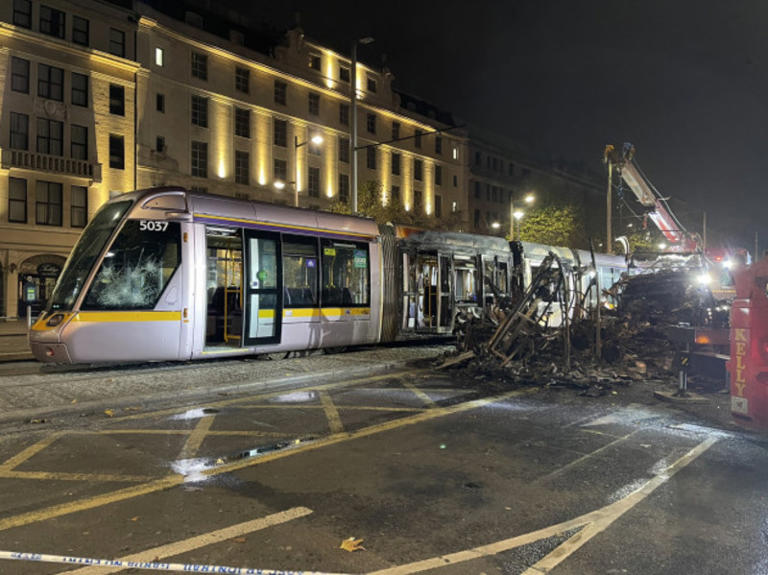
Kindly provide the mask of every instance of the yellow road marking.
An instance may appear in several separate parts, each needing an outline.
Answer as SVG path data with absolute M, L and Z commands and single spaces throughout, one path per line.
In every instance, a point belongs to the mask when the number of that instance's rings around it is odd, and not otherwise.
M 394 379 L 403 374 L 420 372 L 425 370 L 410 370 L 388 374 L 383 374 L 314 386 L 294 388 L 262 394 L 246 395 L 240 397 L 210 403 L 206 402 L 205 405 L 209 407 L 219 408 L 237 404 L 245 401 L 259 399 L 267 399 L 293 393 L 307 391 L 312 391 L 331 390 L 369 382 L 373 382 L 385 379 Z M 166 415 L 174 415 L 188 411 L 188 408 L 170 408 L 166 409 L 116 417 L 112 418 L 112 422 L 160 417 Z
M 215 416 L 213 415 L 209 415 L 204 417 L 200 418 L 194 430 L 193 430 L 179 454 L 178 459 L 187 459 L 195 457 L 211 426 Z
M 189 552 L 207 546 L 283 523 L 306 516 L 312 513 L 310 509 L 303 507 L 296 507 L 285 511 L 272 514 L 265 517 L 245 522 L 183 540 L 149 549 L 130 555 L 118 558 L 124 562 L 151 562 Z M 102 567 L 96 566 L 82 568 L 64 572 L 59 575 L 106 575 L 124 570 L 124 567 Z
M 191 435 L 195 430 L 169 430 L 147 429 L 121 429 L 119 430 L 107 430 L 79 432 L 83 434 L 114 435 Z M 242 436 L 265 437 L 284 437 L 290 435 L 296 435 L 280 432 L 256 431 L 246 430 L 209 430 L 206 435 L 211 436 Z
M 426 406 L 431 407 L 436 406 L 436 403 L 423 391 L 404 379 L 402 379 L 401 382 L 404 386 L 415 394 Z
M 86 473 L 51 472 L 31 471 L 0 471 L 0 477 L 4 478 L 27 479 L 52 480 L 75 481 L 92 481 L 115 482 L 145 482 L 157 479 L 157 476 L 147 476 L 120 474 Z
M 87 498 L 21 514 L 5 518 L 0 520 L 0 531 L 26 525 L 77 512 L 100 507 L 105 505 L 130 499 L 143 495 L 161 491 L 179 485 L 183 483 L 183 477 L 178 474 L 136 486 L 129 487 L 119 490 Z
M 38 453 L 49 446 L 61 436 L 63 432 L 55 432 L 22 451 L 5 462 L 0 466 L 0 470 L 11 470 L 31 458 Z
M 342 433 L 344 430 L 338 411 L 327 391 L 322 391 L 318 394 L 327 418 L 328 420 L 330 429 L 333 434 Z
M 620 437 L 589 453 L 583 455 L 548 474 L 541 478 L 540 481 L 546 481 L 555 477 L 593 456 L 627 439 L 638 432 L 640 430 L 635 430 L 628 434 Z
M 712 437 L 702 442 L 628 496 L 612 504 L 569 520 L 531 532 L 488 544 L 446 555 L 426 559 L 368 573 L 368 575 L 409 575 L 478 559 L 497 554 L 582 527 L 587 526 L 523 573 L 523 575 L 539 575 L 547 573 L 585 543 L 643 500 L 654 491 L 712 446 L 719 439 Z
M 256 458 L 245 459 L 228 464 L 203 470 L 200 475 L 213 476 L 270 462 L 275 460 L 351 440 L 462 412 L 474 409 L 513 397 L 533 393 L 536 388 L 522 390 L 516 390 L 492 397 L 475 400 L 465 403 L 426 411 L 407 417 L 375 425 L 352 432 L 341 433 L 316 441 Z M 0 531 L 22 526 L 81 511 L 95 508 L 140 496 L 165 490 L 183 483 L 185 478 L 181 475 L 173 475 L 143 484 L 88 498 L 0 519 Z
M 248 404 L 237 407 L 245 409 L 290 409 L 294 408 L 299 409 L 325 409 L 325 405 L 303 404 Z M 361 411 L 406 412 L 410 413 L 423 411 L 423 408 L 393 407 L 371 406 L 352 406 L 342 405 L 343 409 L 352 411 L 357 410 Z

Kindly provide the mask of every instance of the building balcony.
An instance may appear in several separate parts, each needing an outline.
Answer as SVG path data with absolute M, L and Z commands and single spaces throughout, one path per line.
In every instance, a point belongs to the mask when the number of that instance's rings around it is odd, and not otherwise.
M 92 163 L 88 161 L 49 155 L 22 150 L 8 149 L 3 149 L 1 163 L 3 169 L 16 168 L 53 173 L 69 176 L 87 178 L 94 183 L 98 183 L 102 181 L 101 163 Z

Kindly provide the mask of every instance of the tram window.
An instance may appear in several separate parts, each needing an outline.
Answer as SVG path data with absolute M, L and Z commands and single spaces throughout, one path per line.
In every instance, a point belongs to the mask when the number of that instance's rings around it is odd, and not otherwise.
M 284 307 L 316 307 L 318 303 L 318 272 L 317 239 L 298 236 L 284 236 L 282 245 L 283 263 Z
M 150 309 L 154 308 L 168 282 L 179 264 L 181 258 L 180 233 L 180 224 L 175 222 L 137 220 L 128 220 L 108 250 L 83 303 L 83 309 Z
M 503 293 L 507 293 L 508 291 L 507 262 L 497 262 L 497 280 L 496 285 L 499 290 Z
M 461 267 L 456 269 L 456 300 L 460 302 L 477 302 L 476 281 L 475 271 L 474 267 Z
M 340 242 L 335 242 L 331 240 L 322 240 L 322 306 L 364 306 L 369 305 L 369 256 L 368 245 L 364 243 Z

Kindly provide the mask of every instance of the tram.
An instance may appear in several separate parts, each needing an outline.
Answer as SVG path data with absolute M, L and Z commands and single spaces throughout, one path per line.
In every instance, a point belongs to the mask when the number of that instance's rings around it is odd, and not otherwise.
M 511 293 L 527 280 L 546 246 L 522 243 L 515 250 L 502 238 L 446 232 L 404 233 L 402 228 L 379 226 L 369 219 L 191 192 L 180 187 L 146 189 L 121 195 L 105 203 L 85 229 L 67 261 L 45 311 L 30 330 L 30 346 L 36 358 L 43 362 L 74 363 L 183 360 L 272 353 L 379 343 L 423 333 L 452 333 L 457 312 L 466 311 L 479 315 L 493 301 L 494 293 Z M 574 261 L 580 260 L 577 251 L 559 248 Z M 617 266 L 621 263 L 612 259 L 605 265 Z

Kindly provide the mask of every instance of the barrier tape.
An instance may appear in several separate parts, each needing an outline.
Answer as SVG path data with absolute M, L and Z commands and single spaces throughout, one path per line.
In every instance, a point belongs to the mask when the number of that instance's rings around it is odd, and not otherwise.
M 310 571 L 301 571 L 274 569 L 262 569 L 214 565 L 155 562 L 128 561 L 55 555 L 35 553 L 17 552 L 0 550 L 0 560 L 5 559 L 32 562 L 56 563 L 70 565 L 87 566 L 116 567 L 171 572 L 199 573 L 233 575 L 347 575 L 349 574 Z

